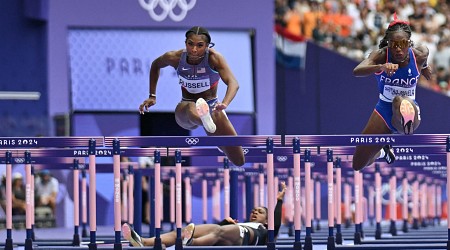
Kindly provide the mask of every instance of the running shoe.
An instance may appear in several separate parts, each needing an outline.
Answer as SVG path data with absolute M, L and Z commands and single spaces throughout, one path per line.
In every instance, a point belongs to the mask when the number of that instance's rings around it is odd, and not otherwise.
M 212 133 L 214 133 L 216 130 L 216 126 L 210 114 L 209 110 L 209 106 L 207 102 L 202 98 L 199 98 L 196 102 L 196 109 L 197 113 L 201 119 L 203 126 L 207 132 Z
M 402 100 L 401 104 L 400 105 L 401 121 L 404 134 L 412 134 L 414 129 L 413 123 L 414 125 L 415 111 L 413 105 L 407 100 Z
M 190 223 L 183 229 L 182 236 L 182 242 L 184 246 L 188 246 L 192 244 L 195 229 L 195 225 L 194 223 Z
M 385 155 L 384 157 L 383 157 L 388 164 L 392 164 L 395 160 L 395 156 L 394 151 L 391 145 L 385 145 L 382 150 L 384 151 Z
M 122 226 L 122 229 L 123 237 L 130 242 L 130 244 L 134 246 L 135 247 L 144 247 L 144 245 L 141 238 L 131 227 L 128 223 L 124 223 Z

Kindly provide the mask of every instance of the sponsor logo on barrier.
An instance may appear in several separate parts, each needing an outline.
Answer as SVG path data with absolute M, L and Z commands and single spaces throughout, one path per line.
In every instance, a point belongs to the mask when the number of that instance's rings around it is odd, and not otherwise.
M 300 177 L 294 177 L 294 186 L 295 196 L 295 200 L 298 201 L 300 200 L 300 192 L 301 192 L 300 188 L 301 186 Z
M 114 198 L 114 202 L 116 203 L 120 203 L 120 180 L 119 178 L 115 178 L 114 181 L 114 193 L 115 191 Z
M 196 4 L 196 0 L 139 0 L 139 3 L 143 9 L 147 10 L 151 18 L 156 21 L 160 22 L 164 20 L 168 17 L 174 21 L 177 22 L 184 20 L 187 15 L 187 12 L 193 8 Z
M 199 138 L 186 138 L 185 141 L 188 145 L 195 145 L 199 142 Z
M 288 158 L 287 156 L 277 156 L 277 160 L 280 162 L 286 162 Z
M 19 164 L 21 164 L 25 162 L 25 158 L 14 158 L 14 163 Z

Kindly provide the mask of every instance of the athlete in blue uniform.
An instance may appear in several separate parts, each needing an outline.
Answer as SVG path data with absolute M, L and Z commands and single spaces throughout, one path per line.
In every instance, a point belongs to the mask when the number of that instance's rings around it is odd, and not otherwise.
M 379 94 L 379 100 L 366 126 L 361 134 L 389 134 L 393 133 L 412 134 L 416 130 L 420 123 L 420 112 L 419 107 L 416 101 L 416 87 L 421 74 L 427 79 L 431 78 L 431 69 L 427 64 L 427 60 L 429 52 L 427 47 L 423 45 L 416 45 L 410 40 L 411 34 L 411 29 L 408 22 L 397 20 L 395 13 L 394 20 L 389 25 L 384 37 L 380 42 L 378 50 L 374 51 L 353 70 L 353 74 L 358 77 L 373 75 L 374 73 L 378 82 Z M 381 146 L 377 145 L 369 146 L 357 146 L 353 158 L 353 170 L 360 170 L 371 164 L 378 158 L 384 158 L 390 165 L 395 159 L 395 155 L 390 145 Z
M 218 52 L 212 48 L 211 38 L 208 31 L 204 27 L 194 26 L 186 32 L 185 49 L 166 52 L 152 62 L 150 70 L 149 87 L 149 98 L 142 103 L 139 108 L 141 115 L 152 106 L 156 104 L 156 88 L 159 77 L 160 69 L 169 66 L 176 68 L 179 79 L 179 83 L 182 91 L 182 98 L 175 110 L 175 117 L 176 121 L 182 128 L 190 130 L 202 125 L 208 135 L 220 135 L 233 136 L 237 134 L 233 126 L 226 115 L 225 110 L 237 93 L 239 86 L 224 57 Z M 219 147 L 234 165 L 241 166 L 245 163 L 242 147 L 238 146 Z M 217 93 L 218 83 L 220 79 L 227 85 L 227 91 L 222 101 L 218 100 Z

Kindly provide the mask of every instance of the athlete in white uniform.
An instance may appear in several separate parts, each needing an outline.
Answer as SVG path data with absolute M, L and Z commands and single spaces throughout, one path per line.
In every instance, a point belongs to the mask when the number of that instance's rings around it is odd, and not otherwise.
M 237 135 L 236 131 L 226 115 L 225 110 L 232 101 L 239 89 L 239 85 L 228 65 L 224 57 L 218 52 L 212 48 L 211 38 L 208 31 L 204 27 L 195 26 L 186 32 L 185 49 L 166 52 L 152 62 L 150 70 L 149 85 L 149 98 L 142 103 L 139 108 L 141 115 L 152 106 L 156 104 L 156 92 L 160 69 L 169 66 L 173 66 L 177 71 L 182 92 L 182 98 L 175 110 L 175 117 L 177 122 L 182 128 L 190 130 L 202 125 L 208 135 L 214 135 L 233 136 Z M 242 147 L 238 146 L 219 147 L 234 165 L 241 166 L 245 163 Z M 227 91 L 222 101 L 217 100 L 217 91 L 219 78 L 227 85 Z

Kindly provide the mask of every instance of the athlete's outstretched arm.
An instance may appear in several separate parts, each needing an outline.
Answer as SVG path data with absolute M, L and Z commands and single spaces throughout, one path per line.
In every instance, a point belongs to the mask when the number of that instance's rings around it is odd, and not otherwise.
M 420 70 L 420 73 L 428 80 L 432 79 L 431 78 L 432 71 L 430 66 L 427 63 L 428 58 L 429 54 L 429 50 L 425 45 L 419 44 L 418 45 L 416 48 L 415 55 L 416 53 L 416 62 Z
M 156 89 L 159 78 L 160 73 L 160 69 L 169 66 L 176 68 L 178 65 L 181 55 L 182 49 L 177 51 L 170 51 L 165 53 L 153 61 L 150 68 L 149 81 L 149 97 L 140 105 L 139 109 L 141 114 L 148 110 L 148 108 L 156 104 Z

